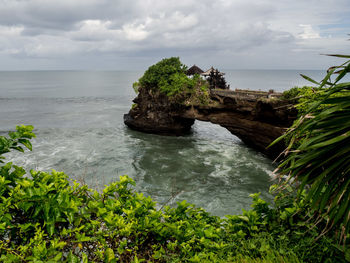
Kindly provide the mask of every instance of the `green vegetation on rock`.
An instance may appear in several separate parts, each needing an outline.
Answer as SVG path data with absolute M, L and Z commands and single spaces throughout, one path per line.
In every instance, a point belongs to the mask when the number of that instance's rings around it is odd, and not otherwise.
M 198 79 L 190 78 L 185 74 L 187 69 L 186 65 L 183 65 L 178 57 L 170 57 L 162 60 L 154 65 L 150 66 L 145 72 L 144 74 L 134 86 L 138 86 L 150 90 L 158 90 L 168 96 L 173 96 L 180 93 L 192 91 L 195 86 Z
M 310 86 L 305 86 L 301 87 L 295 87 L 291 89 L 284 92 L 283 91 L 283 95 L 281 99 L 291 100 L 292 102 L 296 103 L 296 107 L 298 111 L 298 115 L 299 117 L 305 114 L 313 102 L 318 100 L 324 95 L 325 89 L 325 88 L 316 87 Z

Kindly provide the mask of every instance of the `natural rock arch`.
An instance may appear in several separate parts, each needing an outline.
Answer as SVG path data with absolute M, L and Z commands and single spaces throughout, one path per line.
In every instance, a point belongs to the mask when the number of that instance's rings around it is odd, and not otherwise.
M 170 103 L 165 95 L 155 95 L 146 90 L 141 90 L 138 96 L 134 101 L 137 105 L 129 113 L 124 115 L 124 121 L 126 125 L 133 129 L 149 133 L 168 135 L 182 135 L 189 132 L 195 120 L 207 121 L 224 127 L 239 138 L 249 146 L 254 148 L 262 152 L 271 157 L 275 157 L 284 150 L 284 143 L 281 142 L 269 148 L 266 147 L 277 138 L 282 135 L 291 124 L 296 117 L 297 112 L 293 105 L 286 101 L 274 98 L 268 98 L 268 93 L 259 92 L 259 96 L 244 95 L 230 91 L 225 91 L 228 95 L 212 92 L 211 97 L 216 99 L 216 103 L 208 105 L 182 105 Z M 266 99 L 262 97 L 261 94 L 266 95 Z

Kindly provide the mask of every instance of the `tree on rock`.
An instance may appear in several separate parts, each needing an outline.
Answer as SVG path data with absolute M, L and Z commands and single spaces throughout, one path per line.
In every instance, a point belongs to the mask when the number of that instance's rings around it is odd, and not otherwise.
M 211 71 L 210 71 L 208 79 L 207 79 L 209 83 L 210 89 L 228 89 L 225 78 L 224 79 L 223 73 L 219 72 L 218 69 L 214 70 L 213 67 Z

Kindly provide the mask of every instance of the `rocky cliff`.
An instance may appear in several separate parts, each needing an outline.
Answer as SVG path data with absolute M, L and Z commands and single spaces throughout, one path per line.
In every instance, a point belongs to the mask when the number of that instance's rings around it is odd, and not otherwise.
M 206 121 L 221 125 L 238 137 L 246 144 L 266 154 L 271 157 L 276 157 L 284 148 L 283 142 L 277 144 L 270 148 L 266 148 L 270 143 L 283 134 L 286 129 L 291 126 L 292 122 L 296 117 L 296 110 L 289 102 L 274 98 L 269 98 L 262 96 L 244 96 L 233 93 L 225 98 L 221 99 L 216 96 L 210 96 L 209 100 L 204 103 L 195 103 L 187 97 L 173 99 L 161 93 L 150 90 L 141 89 L 138 95 L 134 100 L 135 105 L 128 114 L 124 114 L 124 121 L 126 125 L 133 129 L 150 133 L 169 135 L 182 135 L 189 132 L 195 120 Z
M 150 90 L 140 89 L 138 96 L 132 101 L 135 103 L 129 113 L 124 115 L 124 123 L 132 129 L 144 132 L 166 135 L 175 135 L 179 136 L 189 132 L 195 120 L 194 118 L 188 118 L 182 117 L 186 109 L 184 105 L 172 102 L 169 97 L 164 94 Z

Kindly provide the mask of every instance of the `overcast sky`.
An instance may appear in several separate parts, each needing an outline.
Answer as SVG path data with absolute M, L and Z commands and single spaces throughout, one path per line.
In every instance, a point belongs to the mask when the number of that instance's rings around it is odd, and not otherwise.
M 95 70 L 142 70 L 164 57 L 179 56 L 186 65 L 197 64 L 205 69 L 211 65 L 224 69 L 323 69 L 342 61 L 319 55 L 323 53 L 350 53 L 350 35 L 350 0 L 344 0 L 175 0 L 7 0 L 0 0 L 0 70 L 90 69 Z

